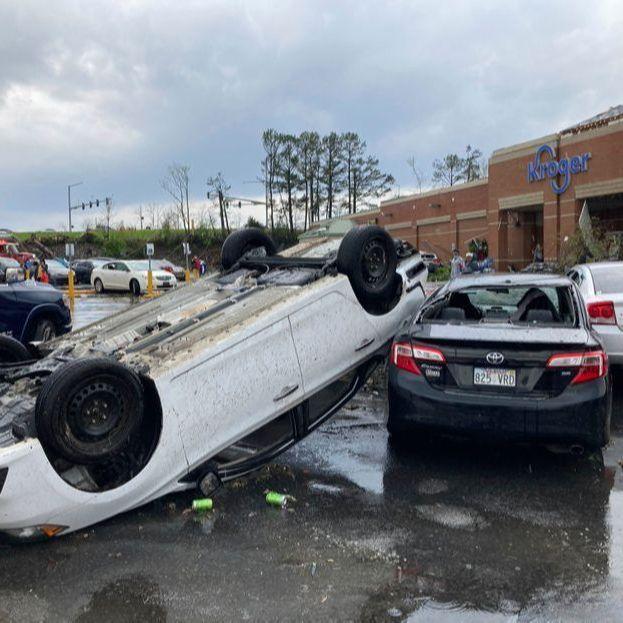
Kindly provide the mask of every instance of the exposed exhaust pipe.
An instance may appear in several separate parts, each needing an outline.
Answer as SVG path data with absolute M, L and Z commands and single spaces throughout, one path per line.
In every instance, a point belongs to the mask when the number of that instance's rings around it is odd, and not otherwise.
M 577 456 L 582 456 L 584 453 L 584 446 L 578 444 L 574 444 L 570 446 L 569 450 L 572 455 Z

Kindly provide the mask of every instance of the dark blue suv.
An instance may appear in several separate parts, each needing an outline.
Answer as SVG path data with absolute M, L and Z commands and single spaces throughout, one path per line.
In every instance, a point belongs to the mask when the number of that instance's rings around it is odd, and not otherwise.
M 72 323 L 70 310 L 65 304 L 62 293 L 51 286 L 30 281 L 23 281 L 10 284 L 0 284 L 0 334 L 7 333 L 24 344 L 33 341 L 45 341 L 71 331 Z

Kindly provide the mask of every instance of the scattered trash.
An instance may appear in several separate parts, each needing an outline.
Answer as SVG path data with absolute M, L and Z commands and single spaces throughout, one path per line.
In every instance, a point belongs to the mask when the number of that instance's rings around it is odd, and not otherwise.
M 213 510 L 213 500 L 210 498 L 199 499 L 193 500 L 192 505 L 192 510 L 196 512 L 202 512 L 209 511 Z
M 311 564 L 311 568 L 310 570 L 312 577 L 316 575 L 317 567 L 316 561 Z
M 276 492 L 270 491 L 266 492 L 266 500 L 267 504 L 277 507 L 285 508 L 289 502 L 295 502 L 296 500 L 293 496 Z

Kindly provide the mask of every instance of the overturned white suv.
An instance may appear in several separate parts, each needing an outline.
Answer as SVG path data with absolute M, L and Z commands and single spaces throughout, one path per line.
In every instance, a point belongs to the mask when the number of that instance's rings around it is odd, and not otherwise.
M 410 246 L 394 240 L 379 226 L 354 227 L 338 237 L 322 231 L 278 256 L 270 238 L 259 229 L 242 229 L 231 234 L 223 245 L 221 272 L 110 317 L 53 342 L 32 346 L 28 352 L 5 336 L 0 337 L 0 535 L 21 541 L 69 533 L 167 494 L 199 486 L 206 495 L 221 483 L 260 467 L 310 433 L 350 399 L 385 355 L 399 324 L 415 312 L 424 299 L 423 284 L 428 274 L 419 254 Z

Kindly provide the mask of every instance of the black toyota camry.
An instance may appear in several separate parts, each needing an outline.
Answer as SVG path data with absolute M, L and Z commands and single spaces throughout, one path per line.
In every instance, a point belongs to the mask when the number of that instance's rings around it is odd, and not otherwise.
M 585 448 L 598 448 L 608 444 L 612 398 L 612 392 L 606 353 L 592 331 L 578 289 L 568 278 L 551 275 L 528 274 L 508 275 L 466 276 L 453 280 L 433 294 L 394 341 L 390 354 L 388 430 L 392 436 L 416 429 L 432 429 L 529 441 L 568 443 L 570 449 L 580 452 Z

